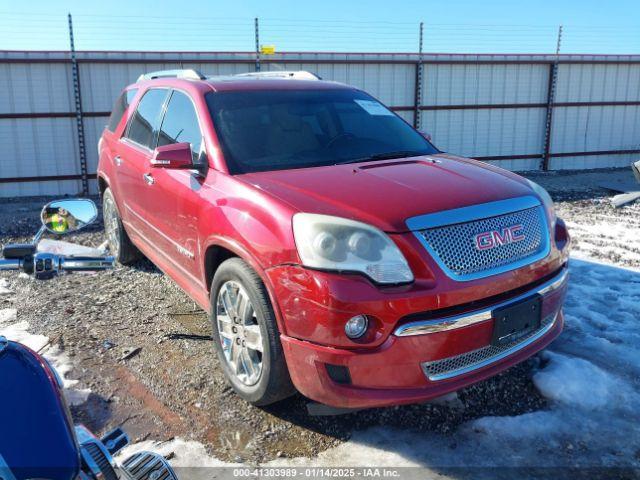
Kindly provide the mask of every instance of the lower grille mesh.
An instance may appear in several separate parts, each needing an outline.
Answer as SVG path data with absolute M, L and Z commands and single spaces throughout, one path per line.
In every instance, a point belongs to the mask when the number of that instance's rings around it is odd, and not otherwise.
M 469 368 L 476 366 L 479 368 L 481 364 L 490 363 L 494 360 L 498 360 L 506 352 L 525 343 L 528 340 L 544 331 L 549 329 L 557 317 L 557 313 L 544 318 L 540 327 L 534 330 L 525 331 L 518 339 L 508 344 L 498 346 L 490 345 L 467 353 L 430 362 L 426 362 L 422 364 L 422 368 L 426 376 L 431 380 L 439 380 L 452 377 L 466 372 Z

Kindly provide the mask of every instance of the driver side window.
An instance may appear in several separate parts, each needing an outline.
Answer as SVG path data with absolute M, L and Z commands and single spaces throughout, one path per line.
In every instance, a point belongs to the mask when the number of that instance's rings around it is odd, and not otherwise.
M 171 95 L 163 121 L 159 131 L 157 145 L 160 146 L 184 142 L 190 143 L 194 163 L 199 163 L 202 145 L 202 137 L 195 108 L 190 98 L 185 94 L 179 91 L 174 91 Z

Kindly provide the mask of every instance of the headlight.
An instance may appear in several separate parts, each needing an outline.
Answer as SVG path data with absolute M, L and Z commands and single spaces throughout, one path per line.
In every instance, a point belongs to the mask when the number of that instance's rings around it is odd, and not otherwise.
M 377 283 L 390 284 L 411 282 L 414 278 L 406 260 L 393 241 L 384 233 L 375 227 L 359 222 L 343 218 L 317 214 L 299 213 L 293 216 L 293 230 L 297 249 L 303 264 L 308 267 L 326 270 L 358 272 L 363 273 Z
M 536 183 L 532 181 L 527 179 L 528 183 L 534 191 L 540 198 L 542 201 L 546 211 L 552 224 L 552 228 L 556 218 L 554 204 L 552 199 L 548 192 L 543 187 Z

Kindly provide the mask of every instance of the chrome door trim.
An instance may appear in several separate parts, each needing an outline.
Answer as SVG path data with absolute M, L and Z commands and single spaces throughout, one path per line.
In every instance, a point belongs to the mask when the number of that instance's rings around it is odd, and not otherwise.
M 566 283 L 569 273 L 567 267 L 564 267 L 560 273 L 548 281 L 537 287 L 527 292 L 508 300 L 495 304 L 488 308 L 474 311 L 463 314 L 435 319 L 416 321 L 402 325 L 394 331 L 394 335 L 401 337 L 406 336 L 420 335 L 441 332 L 455 329 L 492 319 L 494 310 L 523 300 L 535 294 L 546 295 L 560 288 Z

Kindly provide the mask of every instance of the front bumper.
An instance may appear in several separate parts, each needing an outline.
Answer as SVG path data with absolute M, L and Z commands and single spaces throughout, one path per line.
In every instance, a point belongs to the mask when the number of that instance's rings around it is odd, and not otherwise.
M 337 407 L 350 408 L 363 408 L 422 402 L 438 397 L 489 377 L 529 357 L 545 347 L 560 334 L 563 326 L 562 304 L 566 293 L 567 271 L 566 266 L 547 281 L 510 298 L 485 307 L 460 314 L 414 321 L 401 325 L 379 345 L 374 348 L 350 349 L 325 346 L 284 335 L 280 336 L 292 381 L 301 393 L 314 400 Z M 492 311 L 536 294 L 542 297 L 542 326 L 504 347 L 491 347 L 491 341 L 494 321 Z M 331 379 L 326 365 L 346 367 L 350 382 L 340 383 Z

